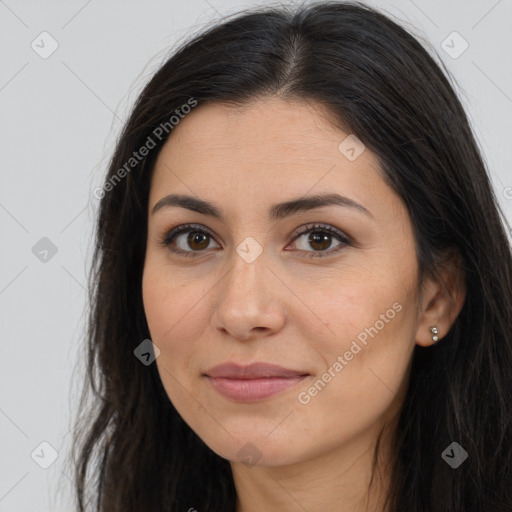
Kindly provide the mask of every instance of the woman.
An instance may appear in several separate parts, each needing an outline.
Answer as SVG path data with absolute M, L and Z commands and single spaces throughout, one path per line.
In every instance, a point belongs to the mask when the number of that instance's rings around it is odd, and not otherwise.
M 512 510 L 511 374 L 512 352 L 511 251 L 495 196 L 463 108 L 446 77 L 418 41 L 389 18 L 362 4 L 331 2 L 292 9 L 264 8 L 229 18 L 185 44 L 170 57 L 142 91 L 115 149 L 101 197 L 91 288 L 88 365 L 96 407 L 82 416 L 81 434 L 76 436 L 78 507 L 85 511 L 87 479 L 93 477 L 92 496 L 101 511 L 389 511 L 484 512 Z

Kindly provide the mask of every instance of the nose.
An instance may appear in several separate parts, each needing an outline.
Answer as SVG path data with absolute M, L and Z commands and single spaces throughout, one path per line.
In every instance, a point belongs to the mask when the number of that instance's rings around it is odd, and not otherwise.
M 268 267 L 264 252 L 254 261 L 249 263 L 235 253 L 232 268 L 216 287 L 217 299 L 212 321 L 214 329 L 227 333 L 238 340 L 243 341 L 248 341 L 258 337 L 270 335 L 279 331 L 284 326 L 286 319 L 285 311 L 279 291 L 283 289 L 283 285 Z

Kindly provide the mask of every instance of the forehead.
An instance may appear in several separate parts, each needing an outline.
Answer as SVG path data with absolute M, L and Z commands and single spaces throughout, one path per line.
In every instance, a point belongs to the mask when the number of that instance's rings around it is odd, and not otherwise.
M 183 149 L 193 149 L 199 153 L 214 151 L 221 153 L 226 149 L 246 155 L 265 156 L 262 150 L 276 150 L 293 154 L 295 149 L 298 157 L 307 158 L 310 150 L 317 148 L 322 152 L 332 147 L 332 143 L 343 137 L 344 132 L 336 128 L 328 121 L 329 113 L 318 104 L 302 101 L 288 101 L 272 98 L 264 98 L 243 106 L 235 106 L 224 103 L 213 103 L 202 105 L 191 111 L 174 129 L 168 143 L 172 146 L 174 142 L 179 143 Z
M 354 161 L 350 161 L 340 150 L 340 145 L 351 134 L 332 124 L 329 120 L 332 116 L 319 104 L 300 101 L 288 101 L 272 98 L 257 100 L 246 106 L 237 106 L 221 103 L 210 103 L 195 108 L 174 127 L 157 160 L 154 174 L 169 179 L 169 166 L 176 173 L 185 172 L 189 179 L 213 180 L 217 177 L 243 178 L 258 177 L 261 182 L 270 179 L 279 181 L 280 176 L 287 183 L 292 174 L 295 182 L 328 174 L 337 176 L 348 170 L 356 170 L 360 174 L 366 171 L 377 171 L 379 167 L 376 157 L 366 150 Z M 334 174 L 328 171 L 336 166 Z
M 266 205 L 309 194 L 339 193 L 378 212 L 397 215 L 400 201 L 394 192 L 384 182 L 377 157 L 367 147 L 354 159 L 349 159 L 340 148 L 351 134 L 334 125 L 321 105 L 309 102 L 285 101 L 273 98 L 256 101 L 243 107 L 220 103 L 207 104 L 196 107 L 177 124 L 159 154 L 153 174 L 150 193 L 150 210 L 163 195 L 174 193 L 193 195 L 219 203 L 225 203 L 233 213 L 248 208 L 255 211 L 263 211 Z

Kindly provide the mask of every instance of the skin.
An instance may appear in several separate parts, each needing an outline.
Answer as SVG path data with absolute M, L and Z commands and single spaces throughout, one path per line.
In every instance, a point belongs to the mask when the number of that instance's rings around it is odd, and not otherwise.
M 238 496 L 237 512 L 318 510 L 342 512 L 382 509 L 382 501 L 388 489 L 389 437 L 406 390 L 412 352 L 416 343 L 425 347 L 433 343 L 429 326 L 437 325 L 441 342 L 461 309 L 465 295 L 456 264 L 442 269 L 440 280 L 424 279 L 420 291 L 412 225 L 402 201 L 383 181 L 376 156 L 367 148 L 352 162 L 337 147 L 350 134 L 328 122 L 320 106 L 300 101 L 288 102 L 278 98 L 264 98 L 240 108 L 218 103 L 199 106 L 181 120 L 160 152 L 151 182 L 148 216 L 148 235 L 143 280 L 143 302 L 152 340 L 161 351 L 156 363 L 167 395 L 185 421 L 214 452 L 230 461 Z M 229 361 L 246 364 L 262 360 L 310 374 L 294 388 L 256 403 L 237 403 L 222 397 L 202 374 L 211 367 Z M 293 214 L 278 221 L 267 217 L 271 205 L 308 195 L 334 192 L 363 204 L 371 216 L 352 208 L 333 205 Z M 377 323 L 383 313 L 388 320 L 347 363 L 306 405 L 299 400 L 350 348 L 361 332 Z M 156 202 L 170 194 L 187 194 L 215 203 L 225 216 L 223 221 L 175 205 L 151 213 Z M 210 230 L 214 236 L 187 245 L 187 233 L 179 235 L 170 246 L 197 254 L 194 258 L 176 254 L 160 243 L 172 228 L 192 222 Z M 308 233 L 296 237 L 297 227 L 312 223 L 335 227 L 354 241 L 347 245 L 328 235 L 326 244 L 308 242 Z M 256 240 L 263 252 L 249 264 L 235 249 L 249 236 Z M 373 485 L 369 489 L 373 452 L 378 434 L 383 430 L 382 453 Z M 258 462 L 245 464 L 237 453 L 243 446 Z M 386 314 L 396 304 L 402 307 L 390 320 Z M 324 251 L 325 257 L 306 257 Z

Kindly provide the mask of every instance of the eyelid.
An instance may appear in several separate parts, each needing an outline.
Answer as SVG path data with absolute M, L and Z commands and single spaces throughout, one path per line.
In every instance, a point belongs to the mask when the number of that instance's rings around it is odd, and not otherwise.
M 218 244 L 215 239 L 216 238 L 212 231 L 206 227 L 200 224 L 194 224 L 189 223 L 185 224 L 182 224 L 175 227 L 170 230 L 165 232 L 159 241 L 158 245 L 164 248 L 168 248 L 172 240 L 178 236 L 184 233 L 191 232 L 191 231 L 196 232 L 203 233 L 209 236 Z M 199 254 L 206 251 L 186 251 L 169 249 L 176 253 L 183 254 L 191 253 L 192 254 Z
M 315 230 L 328 232 L 338 237 L 343 241 L 347 243 L 352 243 L 351 237 L 337 228 L 328 224 L 318 223 L 309 223 L 304 225 L 297 228 L 294 232 L 294 237 L 292 241 L 294 241 L 299 237 L 304 234 L 310 232 L 314 232 Z
M 195 224 L 188 223 L 184 224 L 181 224 L 169 230 L 165 231 L 163 238 L 163 242 L 171 239 L 175 235 L 181 234 L 182 232 L 193 231 L 203 232 L 213 237 L 214 238 L 215 236 L 212 231 L 211 231 L 206 227 L 200 224 Z
M 165 233 L 159 242 L 159 245 L 165 248 L 169 248 L 172 252 L 188 256 L 199 256 L 207 250 L 197 251 L 185 251 L 178 249 L 172 249 L 168 247 L 173 239 L 182 234 L 193 231 L 205 234 L 209 236 L 219 245 L 213 232 L 201 224 L 194 224 L 189 223 L 176 226 Z M 299 238 L 303 235 L 309 232 L 325 232 L 330 234 L 340 242 L 341 248 L 350 245 L 354 245 L 353 239 L 347 234 L 331 225 L 322 223 L 309 223 L 298 227 L 294 231 L 291 235 L 292 239 L 290 243 L 294 243 Z M 336 248 L 324 251 L 309 251 L 299 250 L 298 252 L 308 255 L 305 257 L 318 257 L 327 256 L 337 253 L 340 249 Z
M 309 251 L 299 250 L 300 255 L 294 255 L 297 257 L 316 258 L 328 257 L 332 255 L 337 254 L 343 250 L 347 246 L 353 246 L 355 245 L 352 237 L 335 227 L 328 224 L 320 223 L 309 223 L 299 227 L 294 231 L 295 235 L 291 243 L 293 244 L 296 240 L 305 234 L 315 232 L 321 232 L 328 233 L 340 243 L 339 245 L 324 251 Z

